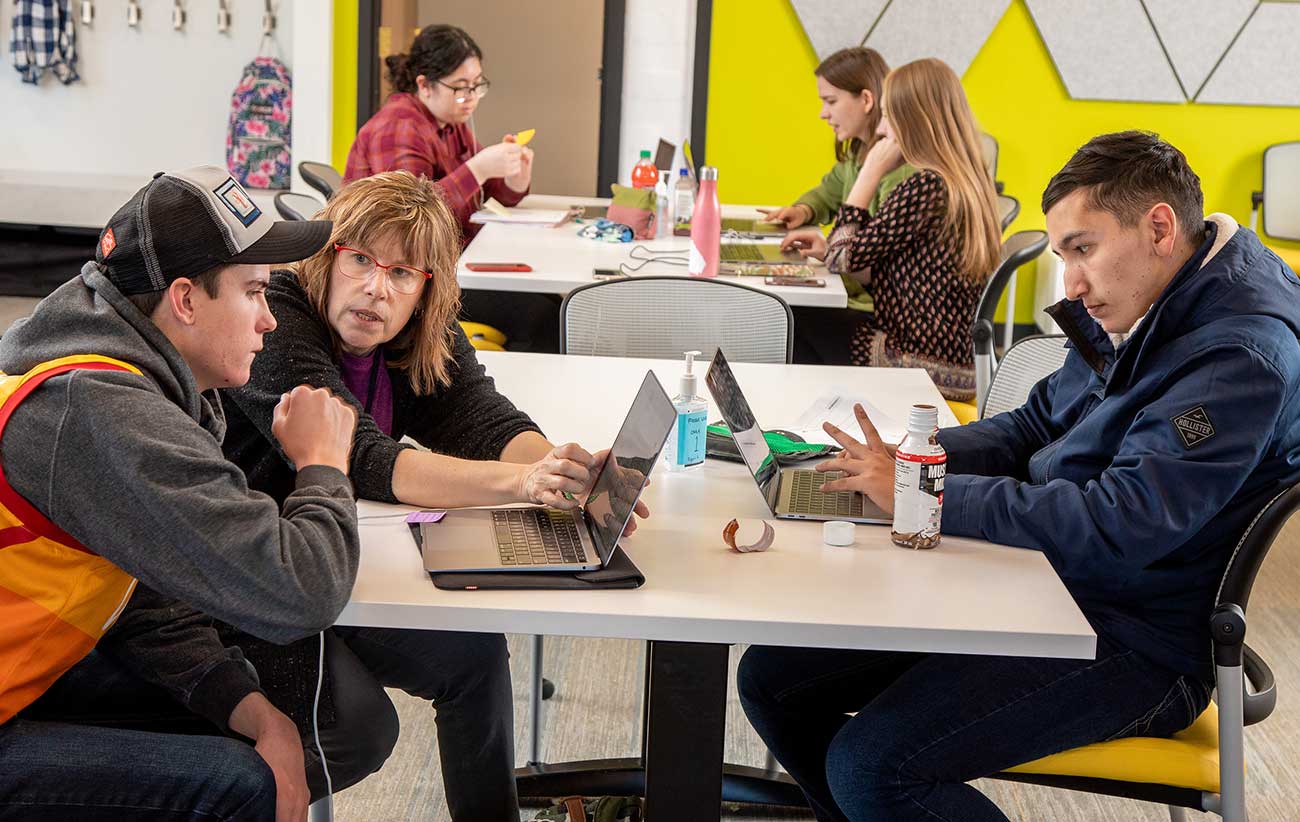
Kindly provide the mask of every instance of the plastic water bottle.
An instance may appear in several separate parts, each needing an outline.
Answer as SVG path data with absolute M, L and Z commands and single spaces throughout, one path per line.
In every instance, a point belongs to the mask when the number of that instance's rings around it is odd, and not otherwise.
M 656 197 L 656 238 L 666 238 L 672 236 L 672 220 L 668 188 L 668 182 L 669 172 L 663 171 L 661 180 L 655 185 Z
M 692 216 L 688 268 L 690 276 L 714 277 L 718 274 L 720 255 L 721 218 L 717 190 L 718 171 L 716 167 L 704 166 L 699 170 L 700 189 L 697 195 Z
M 940 523 L 947 454 L 937 440 L 937 408 L 931 405 L 913 405 L 909 415 L 907 433 L 896 453 L 894 501 L 894 515 L 891 536 L 894 543 L 907 548 L 926 549 L 936 547 L 940 541 Z
M 693 371 L 694 357 L 700 355 L 701 351 L 686 351 L 686 369 L 680 380 L 679 394 L 671 400 L 677 411 L 677 417 L 664 449 L 664 464 L 669 472 L 680 472 L 696 469 L 703 465 L 705 459 L 707 426 L 707 402 L 697 394 L 697 378 Z
M 632 184 L 634 188 L 645 189 L 654 189 L 660 179 L 659 172 L 650 157 L 650 151 L 643 149 L 640 153 L 640 158 L 632 170 Z
M 686 167 L 679 169 L 679 175 L 673 184 L 672 192 L 673 212 L 674 225 L 689 225 L 692 219 L 696 193 L 694 184 Z

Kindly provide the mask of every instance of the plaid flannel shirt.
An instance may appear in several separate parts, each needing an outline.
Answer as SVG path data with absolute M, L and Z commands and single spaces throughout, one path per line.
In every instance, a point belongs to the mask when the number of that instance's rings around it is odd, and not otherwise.
M 14 0 L 14 14 L 11 33 L 10 48 L 12 63 L 25 83 L 37 84 L 46 70 L 52 70 L 59 81 L 66 85 L 79 79 L 76 69 L 76 43 L 74 18 L 69 8 L 69 0 Z
M 528 193 L 512 191 L 501 179 L 492 179 L 480 186 L 467 164 L 468 160 L 483 148 L 466 124 L 440 125 L 429 110 L 411 93 L 394 93 L 381 108 L 361 129 L 349 152 L 344 179 L 345 183 L 385 171 L 406 170 L 437 182 L 449 207 L 459 220 L 466 244 L 480 229 L 468 219 L 481 205 L 484 197 L 492 197 L 505 206 L 515 206 Z

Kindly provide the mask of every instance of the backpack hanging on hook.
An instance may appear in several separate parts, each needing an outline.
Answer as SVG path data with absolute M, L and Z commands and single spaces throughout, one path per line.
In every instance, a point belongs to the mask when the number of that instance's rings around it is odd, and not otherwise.
M 292 165 L 290 139 L 291 131 L 292 83 L 290 70 L 278 57 L 264 53 L 268 44 L 272 50 L 278 51 L 275 35 L 276 20 L 271 1 L 267 0 L 258 56 L 244 68 L 240 81 L 232 95 L 227 142 L 227 168 L 239 183 L 251 188 L 285 189 L 289 188 Z

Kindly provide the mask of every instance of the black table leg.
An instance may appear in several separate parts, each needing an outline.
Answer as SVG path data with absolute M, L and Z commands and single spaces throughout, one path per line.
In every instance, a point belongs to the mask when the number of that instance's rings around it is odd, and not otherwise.
M 649 648 L 647 705 L 648 715 L 644 737 L 646 820 L 679 820 L 683 822 L 716 822 L 720 819 L 725 723 L 728 645 L 652 641 Z

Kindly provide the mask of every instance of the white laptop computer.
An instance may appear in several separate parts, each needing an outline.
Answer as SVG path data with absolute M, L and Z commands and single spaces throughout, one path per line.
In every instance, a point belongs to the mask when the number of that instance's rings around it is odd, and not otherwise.
M 540 507 L 507 507 L 451 510 L 440 522 L 421 524 L 422 553 L 427 572 L 551 571 L 575 572 L 599 569 L 608 563 L 676 418 L 676 411 L 654 374 L 648 371 L 585 503 L 579 510 L 565 511 Z
M 706 383 L 730 430 L 742 457 L 771 512 L 779 519 L 842 520 L 873 524 L 892 524 L 892 518 L 862 494 L 854 492 L 822 493 L 822 484 L 841 475 L 834 472 L 820 473 L 810 469 L 780 468 L 777 463 L 721 349 L 716 353 L 706 377 Z

